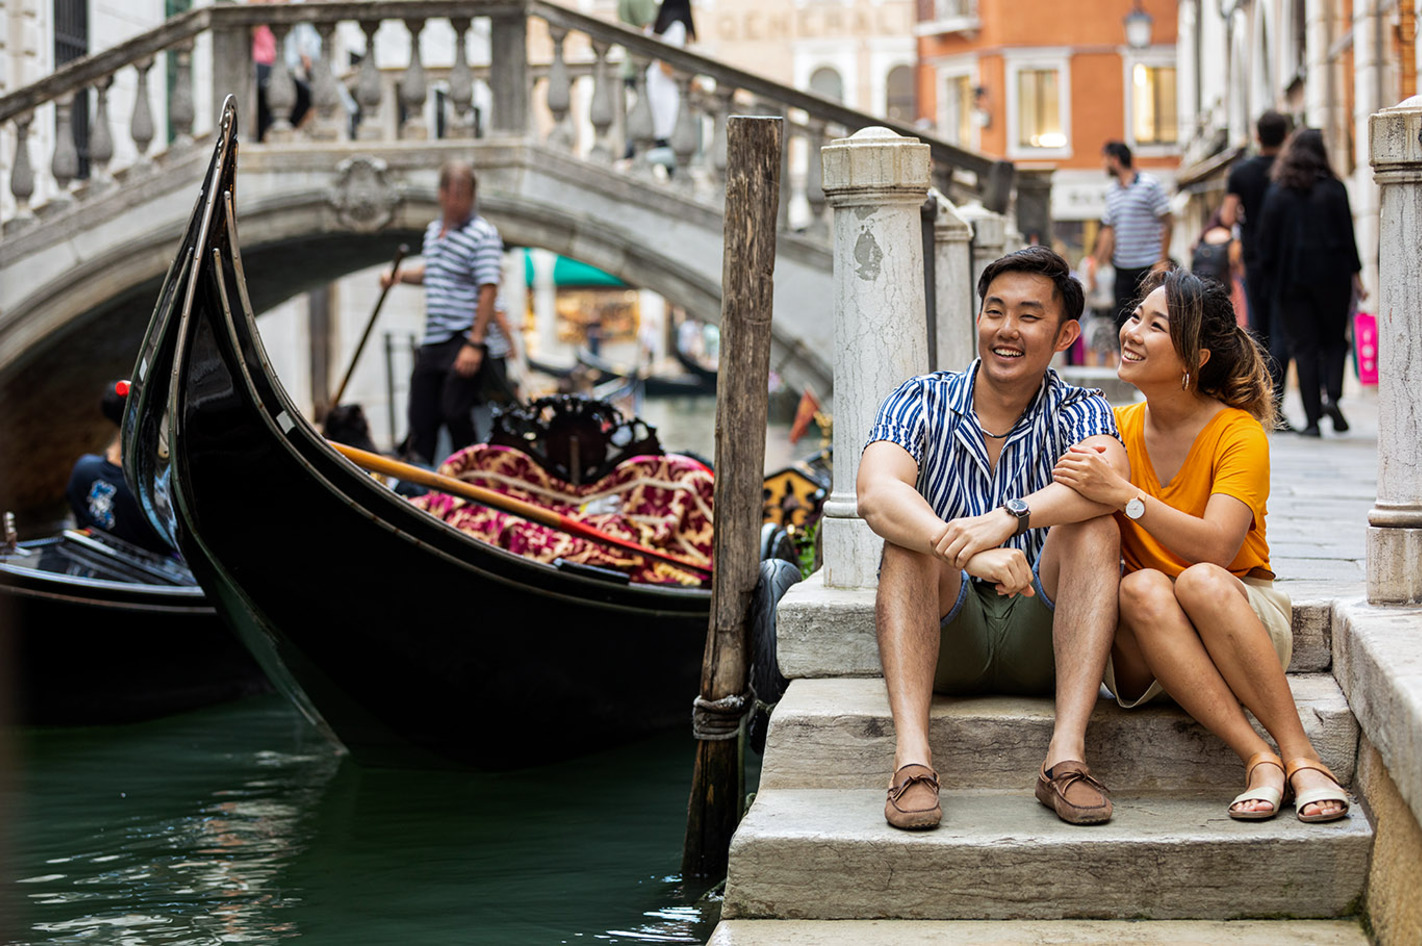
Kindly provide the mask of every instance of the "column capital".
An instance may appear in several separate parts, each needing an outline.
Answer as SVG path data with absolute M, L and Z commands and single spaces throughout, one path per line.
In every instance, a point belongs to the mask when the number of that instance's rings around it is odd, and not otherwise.
M 836 207 L 867 203 L 878 204 L 895 201 L 921 203 L 931 183 L 930 147 L 915 138 L 901 136 L 887 128 L 872 126 L 859 131 L 849 138 L 836 139 L 821 149 L 823 171 L 822 188 L 830 204 Z
M 935 201 L 936 207 L 934 223 L 935 242 L 971 241 L 974 232 L 972 224 L 959 212 L 957 207 L 943 194 L 936 188 L 930 188 L 929 197 Z
M 1370 162 L 1377 176 L 1410 169 L 1422 174 L 1422 95 L 1416 95 L 1394 106 L 1375 113 L 1370 117 Z

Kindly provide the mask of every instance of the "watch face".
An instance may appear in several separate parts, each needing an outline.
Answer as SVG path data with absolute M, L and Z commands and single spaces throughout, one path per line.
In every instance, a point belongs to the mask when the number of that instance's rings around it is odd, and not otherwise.
M 1027 514 L 1029 510 L 1026 501 L 1019 498 L 1007 500 L 1004 504 L 1008 511 L 1016 516 L 1021 517 Z
M 1126 506 L 1124 511 L 1127 517 L 1133 520 L 1138 519 L 1142 516 L 1145 510 L 1145 504 L 1141 498 L 1137 497 L 1129 501 Z

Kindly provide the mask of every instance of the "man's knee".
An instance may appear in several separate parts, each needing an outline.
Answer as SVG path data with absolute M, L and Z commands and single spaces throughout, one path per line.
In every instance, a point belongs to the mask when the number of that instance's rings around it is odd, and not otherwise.
M 1084 554 L 1099 555 L 1114 561 L 1119 559 L 1120 541 L 1120 531 L 1113 515 L 1104 515 L 1078 522 L 1061 524 L 1051 528 L 1050 534 L 1058 536 L 1058 541 L 1071 547 L 1073 553 L 1070 559 L 1076 559 Z

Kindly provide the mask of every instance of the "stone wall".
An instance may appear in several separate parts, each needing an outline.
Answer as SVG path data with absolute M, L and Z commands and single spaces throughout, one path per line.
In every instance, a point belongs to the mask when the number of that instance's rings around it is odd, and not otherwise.
M 1375 747 L 1365 737 L 1361 744 L 1357 769 L 1356 787 L 1366 796 L 1376 831 L 1366 898 L 1366 907 L 1373 935 L 1380 944 L 1422 944 L 1422 843 L 1422 827 L 1401 795 Z

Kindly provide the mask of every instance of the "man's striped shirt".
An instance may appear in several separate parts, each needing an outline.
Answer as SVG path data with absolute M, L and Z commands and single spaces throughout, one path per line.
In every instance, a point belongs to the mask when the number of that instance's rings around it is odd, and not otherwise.
M 963 372 L 939 372 L 908 379 L 882 403 L 866 444 L 885 440 L 903 447 L 919 465 L 918 490 L 943 520 L 985 514 L 1010 499 L 1026 496 L 1052 483 L 1052 467 L 1070 446 L 1096 434 L 1119 437 L 1112 409 L 1099 390 L 1067 385 L 1054 370 L 1048 369 L 1038 393 L 1007 435 L 995 471 L 989 464 L 985 438 L 973 408 L 973 385 L 981 360 L 977 360 Z M 1046 541 L 1047 529 L 1035 527 L 1005 543 L 1020 549 L 1035 563 Z
M 1138 172 L 1131 184 L 1123 187 L 1114 176 L 1108 187 L 1105 212 L 1101 223 L 1114 229 L 1113 265 L 1122 268 L 1143 268 L 1152 266 L 1161 259 L 1163 244 L 1163 223 L 1160 218 L 1170 211 L 1169 197 L 1158 179 L 1145 172 Z
M 442 220 L 437 219 L 428 226 L 422 242 L 425 267 L 426 326 L 421 345 L 444 343 L 459 333 L 467 334 L 475 321 L 480 286 L 491 284 L 499 287 L 502 277 L 502 241 L 496 228 L 477 213 L 461 226 L 449 230 L 441 237 Z M 491 317 L 486 333 L 487 354 L 491 357 L 505 357 L 510 351 L 509 343 Z M 502 299 L 496 302 L 496 309 L 503 309 Z

